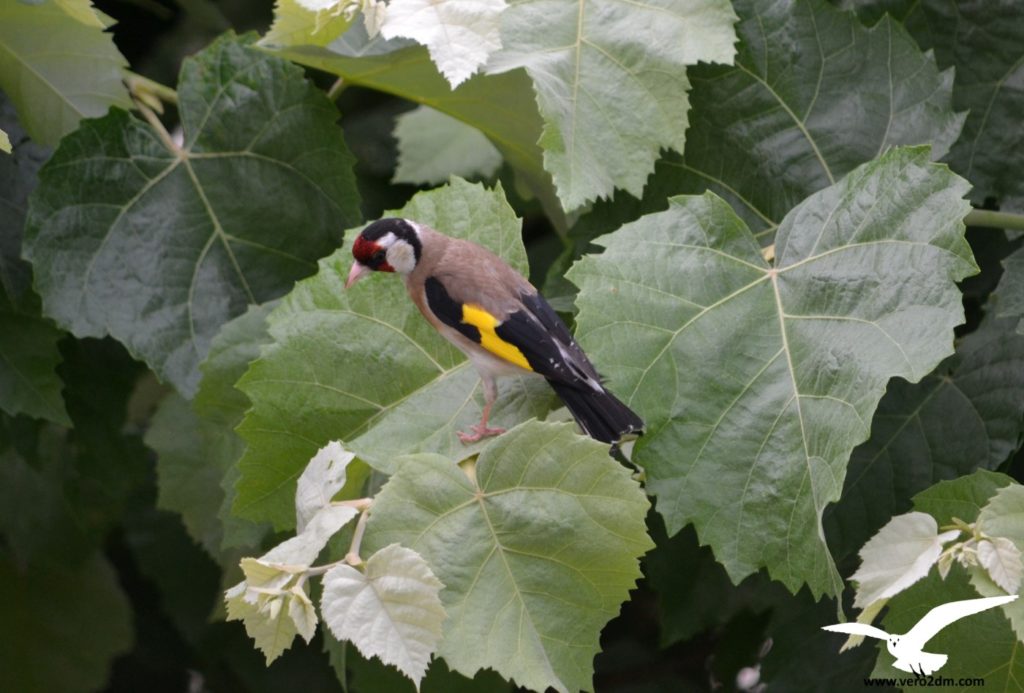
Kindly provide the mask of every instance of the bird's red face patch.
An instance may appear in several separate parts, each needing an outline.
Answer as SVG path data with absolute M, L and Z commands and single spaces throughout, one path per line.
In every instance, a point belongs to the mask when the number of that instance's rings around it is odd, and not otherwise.
M 394 268 L 388 264 L 386 256 L 386 250 L 376 242 L 367 239 L 361 234 L 356 240 L 353 246 L 353 257 L 361 264 L 375 271 L 394 272 Z

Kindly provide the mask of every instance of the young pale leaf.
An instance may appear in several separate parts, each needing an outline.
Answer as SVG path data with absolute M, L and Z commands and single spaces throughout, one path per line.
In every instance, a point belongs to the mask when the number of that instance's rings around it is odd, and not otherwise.
M 487 61 L 488 56 L 502 45 L 499 27 L 500 16 L 506 8 L 506 0 L 390 0 L 380 32 L 386 40 L 401 37 L 413 39 L 427 47 L 433 61 L 454 89 L 467 79 Z
M 280 544 L 263 556 L 262 560 L 272 563 L 294 565 L 311 565 L 332 536 L 360 512 L 349 506 L 336 505 L 323 507 L 313 515 L 300 533 Z
M 10 154 L 12 152 L 12 148 L 10 140 L 8 134 L 4 130 L 0 129 L 0 151 Z
M 240 564 L 246 579 L 227 591 L 225 597 L 229 620 L 242 620 L 249 635 L 260 650 L 264 652 L 268 665 L 290 646 L 297 632 L 308 642 L 314 635 L 318 617 L 301 578 L 333 535 L 359 512 L 354 507 L 326 505 L 314 514 L 300 533 L 275 547 L 260 558 L 243 558 Z
M 375 500 L 363 544 L 369 551 L 397 542 L 420 553 L 446 587 L 441 595 L 448 617 L 438 654 L 455 670 L 468 676 L 488 667 L 530 689 L 592 690 L 593 660 L 602 626 L 617 613 L 640 574 L 637 558 L 652 546 L 644 525 L 649 503 L 627 470 L 607 455 L 607 446 L 575 434 L 572 424 L 525 423 L 494 440 L 480 454 L 473 475 L 468 475 L 449 458 L 425 453 L 404 458 Z
M 1012 540 L 1002 537 L 995 537 L 979 541 L 977 548 L 979 564 L 986 570 L 992 581 L 1009 594 L 1017 594 L 1019 590 L 1024 571 L 1021 552 Z
M 1012 484 L 998 490 L 978 515 L 978 526 L 982 533 L 991 538 L 991 542 L 980 542 L 977 556 L 993 581 L 1009 594 L 1018 594 L 1024 569 L 1021 559 L 1024 546 L 1024 487 L 1019 484 Z M 982 546 L 991 543 L 991 549 Z M 1023 616 L 1024 609 L 1018 609 Z
M 324 508 L 329 506 L 334 495 L 346 485 L 346 468 L 355 457 L 354 453 L 349 452 L 337 441 L 331 441 L 317 452 L 310 461 L 298 479 L 295 501 L 297 532 L 302 533 L 315 515 Z
M 978 523 L 984 533 L 993 536 L 1000 536 L 1024 540 L 1024 486 L 1013 484 L 999 489 L 992 497 L 980 513 L 978 517 Z
M 1024 337 L 1014 333 L 1017 321 L 987 317 L 976 331 L 959 340 L 955 355 L 915 385 L 899 379 L 891 382 L 872 419 L 871 438 L 853 451 L 841 501 L 825 513 L 825 529 L 833 555 L 839 558 L 854 553 L 890 516 L 909 510 L 911 496 L 942 479 L 960 476 L 979 468 L 996 469 L 1017 448 L 1024 418 Z
M 315 260 L 338 246 L 341 230 L 359 217 L 350 156 L 336 126 L 337 111 L 321 92 L 303 78 L 300 69 L 226 36 L 184 63 L 179 86 L 179 107 L 185 135 L 184 148 L 172 151 L 150 127 L 118 110 L 85 124 L 65 141 L 40 173 L 40 184 L 31 199 L 24 254 L 35 265 L 35 280 L 47 313 L 77 336 L 114 336 L 186 396 L 194 394 L 199 378 L 198 367 L 219 327 L 254 303 L 261 303 L 285 292 L 296 279 L 314 271 Z
M 287 649 L 291 646 L 300 626 L 307 628 L 307 616 L 301 605 L 293 609 L 292 602 L 299 598 L 290 593 L 286 595 L 275 595 L 257 603 L 246 599 L 247 593 L 244 582 L 227 591 L 226 598 L 227 621 L 242 620 L 247 633 L 258 649 L 263 652 L 268 666 Z M 314 624 L 315 630 L 315 612 L 313 612 Z
M 101 116 L 112 106 L 128 108 L 131 102 L 122 81 L 127 62 L 114 45 L 112 38 L 87 0 L 42 0 L 38 2 L 6 1 L 0 4 L 0 87 L 16 105 L 24 126 L 34 141 L 53 146 L 64 135 L 74 130 L 82 118 Z
M 890 377 L 919 380 L 952 350 L 953 327 L 964 319 L 956 281 L 977 270 L 963 236 L 966 182 L 929 160 L 927 148 L 894 149 L 794 208 L 780 226 L 774 267 L 765 262 L 753 234 L 724 201 L 714 195 L 671 198 L 669 211 L 646 216 L 595 242 L 607 251 L 578 261 L 567 276 L 580 287 L 577 323 L 580 342 L 609 378 L 610 386 L 646 419 L 650 431 L 635 446 L 633 459 L 647 470 L 648 486 L 671 534 L 691 521 L 736 581 L 764 566 L 793 591 L 806 582 L 815 594 L 838 592 L 842 587 L 822 535 L 821 514 L 828 503 L 838 500 L 850 451 L 868 436 L 868 423 Z
M 981 612 L 956 621 L 942 629 L 926 643 L 926 652 L 948 654 L 948 661 L 935 676 L 955 681 L 967 678 L 983 678 L 983 690 L 1004 691 L 1020 690 L 1019 682 L 1024 679 L 1024 662 L 1019 654 L 1021 645 L 1007 619 L 1006 611 L 1017 603 L 1019 599 L 1010 605 Z M 949 602 L 978 598 L 978 594 L 969 584 L 963 571 L 953 570 L 945 581 L 935 572 L 891 600 L 881 626 L 887 633 L 898 634 L 907 633 L 933 608 Z M 884 645 L 878 648 L 879 653 L 872 676 L 906 678 L 912 675 L 892 667 L 893 657 Z
M 888 603 L 889 600 L 884 598 L 874 601 L 862 610 L 856 617 L 855 622 L 858 623 L 872 625 L 877 617 Z M 840 648 L 840 653 L 859 646 L 864 640 L 866 636 L 859 634 L 850 634 L 847 639 Z M 941 571 L 942 561 L 945 556 L 940 556 L 939 563 L 939 570 Z
M 398 117 L 394 133 L 399 148 L 399 162 L 392 181 L 416 184 L 435 184 L 443 182 L 453 175 L 468 178 L 475 176 L 489 177 L 494 174 L 502 160 L 501 154 L 479 130 L 432 108 L 422 106 Z
M 839 11 L 824 0 L 791 1 L 738 0 L 733 4 L 742 21 L 736 26 L 740 39 L 735 67 L 700 65 L 689 71 L 693 82 L 691 123 L 684 160 L 670 159 L 650 185 L 678 192 L 697 193 L 709 189 L 727 199 L 754 230 L 773 229 L 790 209 L 810 194 L 837 182 L 843 175 L 896 145 L 931 143 L 935 159 L 943 155 L 957 137 L 964 117 L 952 110 L 953 72 L 939 72 L 933 56 L 922 52 L 900 24 L 887 18 L 868 30 L 852 14 Z
M 961 533 L 956 529 L 939 535 L 936 520 L 926 513 L 913 512 L 895 517 L 876 534 L 860 551 L 862 562 L 860 567 L 850 578 L 858 584 L 854 605 L 864 610 L 878 600 L 891 598 L 926 576 L 939 557 L 943 544 L 958 537 Z
M 366 658 L 377 656 L 382 662 L 396 667 L 419 687 L 433 653 L 437 649 L 446 615 L 439 594 L 443 587 L 423 558 L 414 551 L 396 544 L 392 544 L 377 551 L 367 560 L 363 572 L 343 563 L 324 574 L 321 608 L 325 622 L 338 639 L 351 641 Z
M 478 375 L 468 362 L 425 321 L 410 300 L 400 279 L 381 272 L 347 291 L 343 288 L 352 259 L 350 242 L 336 253 L 321 262 L 319 275 L 300 283 L 269 319 L 274 342 L 251 367 L 239 385 L 254 403 L 238 430 L 250 445 L 239 464 L 241 473 L 235 510 L 246 517 L 271 520 L 280 529 L 293 525 L 294 480 L 318 448 L 331 440 L 341 440 L 362 459 L 385 472 L 393 471 L 393 455 L 425 450 L 462 457 L 477 453 L 485 443 L 463 446 L 455 433 L 478 421 L 482 406 Z M 415 219 L 452 236 L 468 238 L 486 246 L 525 274 L 526 256 L 520 236 L 520 223 L 504 199 L 500 186 L 493 191 L 455 179 L 449 186 L 417 195 L 404 209 L 389 214 Z M 504 382 L 492 419 L 497 425 L 509 425 L 547 412 L 549 398 L 532 396 L 519 378 Z
M 492 74 L 524 67 L 533 81 L 538 103 L 545 125 L 541 139 L 545 168 L 551 173 L 564 208 L 572 211 L 599 197 L 609 197 L 617 187 L 639 196 L 662 147 L 683 152 L 689 111 L 687 69 L 699 61 L 731 63 L 735 52 L 734 12 L 726 0 L 657 0 L 643 4 L 619 0 L 513 0 L 503 15 L 501 32 L 502 50 L 494 54 L 486 69 Z

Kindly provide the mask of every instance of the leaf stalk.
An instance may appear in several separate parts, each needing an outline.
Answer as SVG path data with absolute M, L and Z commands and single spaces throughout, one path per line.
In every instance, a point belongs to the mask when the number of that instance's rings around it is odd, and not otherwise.
M 1024 215 L 997 211 L 978 209 L 974 209 L 965 216 L 964 221 L 967 226 L 974 226 L 990 228 L 996 228 L 1021 231 L 1024 231 Z

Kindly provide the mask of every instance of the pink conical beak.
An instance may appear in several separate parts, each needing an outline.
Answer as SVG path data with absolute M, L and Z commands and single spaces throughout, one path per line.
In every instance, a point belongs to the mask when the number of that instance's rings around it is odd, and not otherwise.
M 370 268 L 357 261 L 355 261 L 352 266 L 345 284 L 345 289 L 348 289 L 365 276 L 373 272 Z

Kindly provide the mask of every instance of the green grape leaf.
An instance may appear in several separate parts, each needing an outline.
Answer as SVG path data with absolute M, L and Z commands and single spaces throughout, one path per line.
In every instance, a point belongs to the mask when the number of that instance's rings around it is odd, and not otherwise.
M 114 658 L 130 649 L 133 638 L 131 605 L 119 584 L 117 573 L 101 554 L 96 553 L 80 563 L 64 563 L 58 555 L 29 571 L 22 571 L 5 557 L 0 560 L 0 609 L 4 615 L 0 622 L 0 638 L 5 643 L 0 649 L 0 669 L 5 689 L 25 693 L 48 693 L 52 691 L 87 693 L 101 689 L 108 680 L 109 670 Z
M 952 111 L 953 71 L 939 72 L 932 56 L 922 52 L 900 24 L 887 18 L 868 30 L 852 14 L 838 11 L 823 0 L 766 3 L 755 0 L 737 0 L 739 46 L 735 67 L 700 65 L 690 71 L 693 107 L 684 158 L 670 158 L 650 185 L 693 194 L 709 189 L 728 200 L 754 231 L 774 230 L 786 213 L 808 195 L 833 184 L 853 169 L 896 145 L 931 143 L 935 159 L 943 155 L 957 137 L 965 116 Z
M 60 360 L 57 344 L 64 334 L 40 314 L 39 302 L 31 287 L 31 268 L 21 257 L 22 236 L 29 195 L 37 183 L 37 171 L 49 154 L 49 150 L 29 141 L 15 118 L 13 108 L 4 95 L 0 92 L 0 124 L 12 135 L 17 146 L 12 155 L 0 158 L 0 410 L 12 415 L 21 413 L 66 425 L 70 423 L 61 395 L 62 385 L 55 369 Z
M 939 631 L 927 644 L 926 652 L 948 654 L 948 660 L 934 676 L 955 680 L 978 677 L 985 680 L 985 690 L 1017 690 L 1024 674 L 1024 664 L 1019 655 L 1020 645 L 1008 621 L 1004 607 L 990 609 L 958 620 Z M 979 598 L 969 583 L 963 570 L 954 570 L 944 581 L 934 570 L 928 577 L 891 600 L 881 625 L 886 632 L 896 634 L 906 633 L 932 608 L 954 601 Z M 872 677 L 911 679 L 913 675 L 892 667 L 893 657 L 882 643 L 878 648 L 879 653 Z
M 363 658 L 355 647 L 336 640 L 327 628 L 324 634 L 325 649 L 340 681 L 351 690 L 368 691 L 386 691 L 390 693 L 414 693 L 417 689 L 414 683 L 395 668 L 385 665 L 378 659 Z M 418 690 L 424 693 L 511 693 L 516 689 L 492 670 L 481 671 L 472 680 L 450 670 L 442 659 L 434 657 Z
M 366 658 L 378 656 L 383 663 L 393 665 L 416 684 L 418 689 L 441 638 L 441 626 L 446 616 L 439 594 L 443 586 L 424 559 L 413 550 L 392 543 L 376 552 L 366 561 L 362 571 L 343 563 L 324 574 L 321 608 L 325 623 L 338 639 L 352 642 Z
M 860 567 L 850 578 L 859 584 L 854 603 L 857 608 L 866 609 L 878 601 L 890 598 L 926 576 L 938 559 L 944 544 L 960 536 L 960 530 L 953 530 L 939 534 L 937 522 L 931 515 L 921 512 L 913 512 L 894 517 L 865 544 L 860 552 L 862 562 Z
M 71 425 L 61 395 L 61 383 L 55 370 L 60 358 L 57 345 L 64 334 L 48 320 L 37 315 L 27 315 L 14 311 L 3 305 L 3 295 L 0 291 L 0 410 L 12 415 L 25 414 L 66 425 Z
M 794 591 L 806 582 L 815 594 L 841 592 L 841 584 L 824 541 L 820 517 L 828 503 L 838 500 L 850 451 L 869 436 L 868 424 L 889 378 L 922 379 L 952 348 L 952 328 L 964 319 L 956 281 L 976 270 L 963 228 L 965 182 L 940 165 L 930 164 L 926 148 L 899 148 L 852 172 L 836 185 L 811 196 L 786 216 L 779 228 L 775 265 L 767 264 L 752 233 L 726 203 L 714 195 L 671 198 L 669 211 L 647 216 L 595 241 L 606 252 L 579 260 L 567 277 L 579 286 L 578 338 L 617 392 L 647 420 L 648 432 L 635 446 L 633 460 L 643 467 L 670 535 L 691 521 L 736 581 L 762 567 Z
M 179 513 L 189 535 L 212 556 L 220 557 L 223 530 L 218 515 L 223 495 L 219 483 L 224 470 L 219 466 L 220 457 L 212 453 L 228 436 L 217 426 L 211 426 L 195 414 L 189 402 L 174 393 L 169 393 L 160 404 L 144 437 L 144 443 L 158 454 L 156 467 L 158 487 L 157 507 Z
M 1024 248 L 1019 248 L 1002 260 L 1003 274 L 995 290 L 997 314 L 1002 317 L 1014 318 L 1017 326 L 1017 332 L 1024 334 L 1024 326 L 1020 319 L 1024 314 Z
M 48 556 L 59 556 L 71 563 L 92 552 L 95 547 L 87 527 L 82 527 L 76 516 L 82 508 L 76 506 L 73 493 L 68 493 L 64 457 L 66 446 L 63 442 L 63 432 L 52 426 L 44 428 L 36 435 L 28 450 L 19 450 L 4 439 L 9 427 L 13 428 L 13 421 L 0 413 L 0 528 L 7 553 L 20 569 L 46 560 Z
M 1024 212 L 1024 184 L 1019 173 L 1024 161 L 1024 135 L 1019 126 L 1019 115 L 1024 109 L 1024 61 L 1020 48 L 1020 37 L 1024 31 L 1024 6 L 1015 2 L 983 3 L 959 3 L 948 0 L 926 0 L 909 4 L 909 11 L 903 13 L 903 23 L 923 49 L 933 49 L 940 65 L 955 67 L 956 72 L 953 93 L 955 107 L 969 112 L 961 135 L 946 158 L 953 169 L 973 183 L 972 199 L 980 204 L 988 197 L 996 197 L 1003 209 Z
M 394 133 L 398 144 L 399 162 L 392 181 L 397 183 L 434 184 L 445 182 L 452 174 L 466 179 L 479 175 L 486 178 L 493 175 L 502 162 L 501 154 L 480 131 L 454 118 L 429 107 L 422 106 L 398 117 Z
M 325 46 L 334 40 L 348 29 L 351 23 L 343 13 L 331 8 L 319 11 L 312 10 L 297 0 L 276 0 L 274 10 L 274 21 L 263 39 L 267 44 Z
M 49 148 L 33 143 L 27 136 L 18 122 L 13 105 L 0 91 L 0 124 L 12 136 L 15 147 L 12 156 L 0 158 L 0 307 L 7 307 L 21 313 L 39 315 L 38 299 L 32 290 L 32 279 L 31 266 L 21 258 L 23 232 L 28 206 L 28 197 L 38 184 L 38 170 L 51 154 Z
M 454 89 L 476 72 L 492 52 L 501 47 L 499 18 L 506 7 L 506 0 L 448 0 L 444 2 L 432 2 L 428 0 L 389 0 L 380 30 L 385 39 L 410 38 L 426 46 L 433 61 Z
M 863 678 L 869 675 L 876 658 L 874 652 L 867 648 L 859 648 L 837 657 L 836 652 L 841 641 L 823 632 L 821 626 L 834 622 L 836 614 L 834 601 L 828 600 L 814 601 L 806 591 L 796 595 L 772 593 L 762 587 L 761 591 L 775 596 L 771 623 L 766 630 L 772 644 L 760 665 L 761 679 L 769 690 L 830 692 L 834 691 L 849 692 L 862 689 Z
M 238 384 L 253 402 L 238 430 L 249 445 L 239 464 L 241 475 L 234 511 L 251 519 L 270 520 L 278 529 L 294 526 L 293 501 L 297 476 L 317 450 L 331 440 L 340 440 L 363 460 L 385 473 L 393 471 L 394 455 L 423 451 L 463 457 L 479 452 L 485 442 L 464 446 L 455 433 L 478 421 L 483 407 L 478 376 L 462 354 L 435 332 L 410 301 L 402 282 L 395 275 L 380 273 L 345 291 L 344 285 L 352 260 L 350 242 L 320 263 L 320 273 L 300 283 L 269 318 L 273 341 Z M 468 238 L 486 246 L 525 274 L 527 265 L 518 219 L 505 201 L 501 187 L 491 191 L 455 178 L 449 186 L 416 195 L 402 210 L 387 214 L 413 219 L 456 237 Z M 547 412 L 549 399 L 537 395 L 548 388 L 543 382 L 528 385 L 519 377 L 503 379 L 491 421 L 507 426 Z
M 522 70 L 496 75 L 476 75 L 453 90 L 431 61 L 426 48 L 386 42 L 356 42 L 355 49 L 342 44 L 353 32 L 360 31 L 358 26 L 329 46 L 318 46 L 297 36 L 294 44 L 264 39 L 262 43 L 276 54 L 304 65 L 338 75 L 347 83 L 389 93 L 433 108 L 478 129 L 498 148 L 504 158 L 516 171 L 518 181 L 541 201 L 548 216 L 557 224 L 565 225 L 564 216 L 549 173 L 544 169 L 543 154 L 538 142 L 541 135 L 542 125 L 529 77 Z
M 115 47 L 111 35 L 103 30 L 106 25 L 97 15 L 87 0 L 42 0 L 26 2 L 8 0 L 0 5 L 0 87 L 16 105 L 25 128 L 33 139 L 43 144 L 54 145 L 66 134 L 74 130 L 81 119 L 103 115 L 112 106 L 127 108 L 132 104 L 122 81 L 127 62 Z
M 657 594 L 660 617 L 660 644 L 663 648 L 677 642 L 689 640 L 704 631 L 718 627 L 745 609 L 759 611 L 765 610 L 776 603 L 768 598 L 776 593 L 788 600 L 793 597 L 780 586 L 770 584 L 767 579 L 751 580 L 738 587 L 732 583 L 723 567 L 715 559 L 709 547 L 699 545 L 693 528 L 686 528 L 671 538 L 667 537 L 661 522 L 655 514 L 648 518 L 649 531 L 657 546 L 644 557 L 643 566 L 647 586 Z
M 287 291 L 295 280 L 315 271 L 315 260 L 338 246 L 341 230 L 359 217 L 351 157 L 336 126 L 337 111 L 296 67 L 226 36 L 183 64 L 178 93 L 185 147 L 171 151 L 150 127 L 117 109 L 101 119 L 88 121 L 65 141 L 40 173 L 40 183 L 31 200 L 24 252 L 35 268 L 35 279 L 46 313 L 77 336 L 114 336 L 187 397 L 194 395 L 200 376 L 198 367 L 219 327 L 254 303 L 262 303 Z
M 852 453 L 841 501 L 826 512 L 825 525 L 830 547 L 837 558 L 853 552 L 892 515 L 909 509 L 911 496 L 936 482 L 970 473 L 978 468 L 995 469 L 1017 448 L 1024 418 L 1024 337 L 1014 334 L 1016 321 L 987 317 L 977 330 L 959 341 L 955 355 L 915 385 L 899 379 L 891 382 L 872 420 L 871 438 Z
M 662 148 L 683 152 L 689 110 L 687 68 L 699 61 L 733 63 L 736 14 L 724 0 L 628 2 L 621 0 L 513 0 L 502 16 L 502 49 L 493 55 L 486 70 L 493 74 L 524 67 L 533 81 L 544 126 L 540 144 L 544 151 L 544 167 L 551 173 L 564 208 L 572 211 L 599 197 L 610 197 L 617 187 L 639 196 Z
M 913 499 L 914 510 L 930 513 L 941 526 L 951 525 L 954 517 L 968 523 L 975 522 L 981 511 L 998 490 L 1013 483 L 1013 479 L 1004 474 L 983 470 L 979 470 L 971 474 L 956 479 L 940 482 L 915 495 Z
M 439 652 L 451 668 L 468 676 L 488 667 L 530 689 L 592 690 L 593 661 L 601 628 L 614 616 L 640 574 L 637 558 L 652 546 L 643 522 L 649 503 L 627 470 L 608 455 L 608 447 L 574 433 L 573 425 L 527 422 L 493 440 L 480 455 L 470 476 L 451 460 L 431 453 L 405 457 L 375 500 L 363 542 L 369 551 L 397 542 L 421 554 L 445 587 L 440 596 L 448 615 Z
M 265 318 L 275 304 L 271 303 L 251 309 L 228 323 L 214 339 L 207 358 L 200 367 L 203 374 L 196 397 L 191 404 L 173 392 L 163 400 L 153 417 L 145 436 L 145 444 L 157 453 L 158 507 L 178 513 L 191 537 L 223 565 L 233 565 L 240 557 L 228 548 L 257 546 L 265 531 L 262 526 L 231 516 L 226 510 L 234 496 L 233 484 L 224 485 L 224 479 L 244 450 L 244 443 L 233 429 L 241 420 L 250 401 L 232 386 L 259 353 L 260 345 L 269 340 Z

